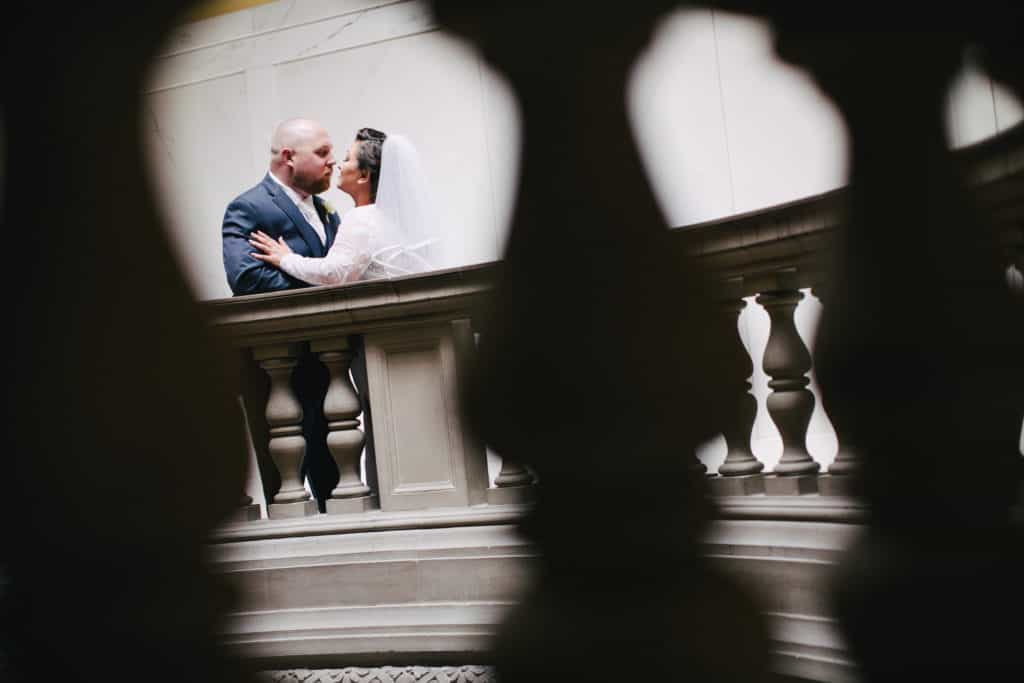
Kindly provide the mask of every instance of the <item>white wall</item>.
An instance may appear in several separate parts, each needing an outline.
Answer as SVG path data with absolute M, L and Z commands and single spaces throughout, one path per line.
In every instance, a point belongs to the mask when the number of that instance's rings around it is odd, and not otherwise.
M 839 113 L 808 76 L 773 55 L 772 34 L 765 21 L 703 8 L 677 11 L 662 21 L 649 48 L 637 63 L 629 95 L 631 113 L 651 181 L 671 225 L 684 225 L 753 210 L 834 189 L 845 184 L 848 137 Z M 952 147 L 959 147 L 984 139 L 1019 122 L 1024 114 L 1019 101 L 969 64 L 950 92 L 947 127 Z
M 438 31 L 424 3 L 414 0 L 284 0 L 182 26 L 172 37 L 155 66 L 144 100 L 149 114 L 146 140 L 178 254 L 199 299 L 229 296 L 222 268 L 219 230 L 224 207 L 235 196 L 260 180 L 267 167 L 269 138 L 276 122 L 298 114 L 322 120 L 342 149 L 362 125 L 408 134 L 421 148 L 457 264 L 499 258 L 512 207 L 520 130 L 518 108 L 509 89 L 472 49 Z M 674 12 L 662 22 L 649 49 L 639 58 L 627 96 L 637 138 L 657 196 L 671 225 L 683 225 L 756 209 L 833 189 L 845 183 L 846 133 L 836 110 L 806 75 L 772 56 L 771 33 L 764 22 L 705 9 Z M 949 129 L 953 145 L 969 144 L 1014 124 L 1023 117 L 1020 104 L 976 70 L 967 69 L 950 96 Z M 334 187 L 324 196 L 343 211 L 352 205 L 348 197 Z
M 497 259 L 511 209 L 511 188 L 518 169 L 518 110 L 509 90 L 469 48 L 437 31 L 424 5 L 418 2 L 370 2 L 366 0 L 306 0 L 297 2 L 277 2 L 187 25 L 176 33 L 155 66 L 145 98 L 149 116 L 146 140 L 178 253 L 198 298 L 229 297 L 221 260 L 220 229 L 224 208 L 233 197 L 259 182 L 268 167 L 270 135 L 278 121 L 295 116 L 309 116 L 325 123 L 337 148 L 344 149 L 363 125 L 406 134 L 417 144 L 424 160 L 457 264 Z M 353 205 L 347 195 L 332 187 L 324 196 L 343 212 Z

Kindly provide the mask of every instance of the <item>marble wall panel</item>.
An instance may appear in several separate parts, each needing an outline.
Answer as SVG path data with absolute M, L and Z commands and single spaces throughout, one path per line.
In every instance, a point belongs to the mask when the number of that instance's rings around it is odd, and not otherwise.
M 702 9 L 675 13 L 665 19 L 656 32 L 649 47 L 634 67 L 628 94 L 629 109 L 638 144 L 656 195 L 669 224 L 675 227 L 732 214 L 735 210 L 727 139 L 721 99 L 717 49 L 712 28 L 712 12 Z
M 229 295 L 222 262 L 220 227 L 226 205 L 236 195 L 259 181 L 260 176 L 253 174 L 246 130 L 238 127 L 239 109 L 247 99 L 247 82 L 243 73 L 152 93 L 145 98 L 146 118 L 145 136 L 155 180 L 161 191 L 157 195 L 172 227 L 171 244 L 196 295 L 205 298 Z
M 466 263 L 490 258 L 490 254 L 500 257 L 504 251 L 514 208 L 520 170 L 521 113 L 517 99 L 508 82 L 480 60 L 476 59 L 477 69 L 482 89 L 481 101 L 487 180 L 490 191 L 490 205 L 492 213 L 489 222 L 493 243 L 488 245 L 482 240 L 467 246 L 466 250 L 469 254 L 465 259 Z
M 771 32 L 765 22 L 715 11 L 713 30 L 720 58 L 721 90 L 735 197 L 735 212 L 745 212 L 824 192 L 846 183 L 847 132 L 837 110 L 805 73 L 781 61 L 774 55 Z
M 399 2 L 339 13 L 333 12 L 319 18 L 246 33 L 233 33 L 228 37 L 208 41 L 197 40 L 194 47 L 170 50 L 157 60 L 150 86 L 154 90 L 181 83 L 211 78 L 251 66 L 281 63 L 423 32 L 436 28 L 426 4 L 421 2 Z M 231 14 L 224 17 L 249 15 L 248 22 L 253 22 L 251 14 L 259 8 Z M 196 24 L 223 19 L 219 17 Z

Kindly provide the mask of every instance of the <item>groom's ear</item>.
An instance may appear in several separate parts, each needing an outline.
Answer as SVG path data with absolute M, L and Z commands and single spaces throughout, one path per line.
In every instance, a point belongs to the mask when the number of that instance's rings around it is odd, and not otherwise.
M 281 149 L 281 157 L 289 166 L 293 165 L 294 149 L 288 148 L 286 147 Z

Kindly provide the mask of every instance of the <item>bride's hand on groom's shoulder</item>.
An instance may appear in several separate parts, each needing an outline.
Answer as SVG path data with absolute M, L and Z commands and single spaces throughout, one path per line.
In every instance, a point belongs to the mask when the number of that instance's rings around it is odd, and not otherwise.
M 260 251 L 250 253 L 254 258 L 269 263 L 279 268 L 282 259 L 284 256 L 293 252 L 281 237 L 276 241 L 261 231 L 255 231 L 250 236 L 249 243 Z

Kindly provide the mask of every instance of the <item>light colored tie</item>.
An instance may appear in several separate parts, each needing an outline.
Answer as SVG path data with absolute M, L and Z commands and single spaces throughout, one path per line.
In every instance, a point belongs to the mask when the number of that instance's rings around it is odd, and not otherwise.
M 320 220 L 315 208 L 303 201 L 299 205 L 300 210 L 306 219 L 320 238 L 322 244 L 326 244 L 326 235 L 321 233 L 318 227 L 322 228 L 325 232 L 326 227 Z

